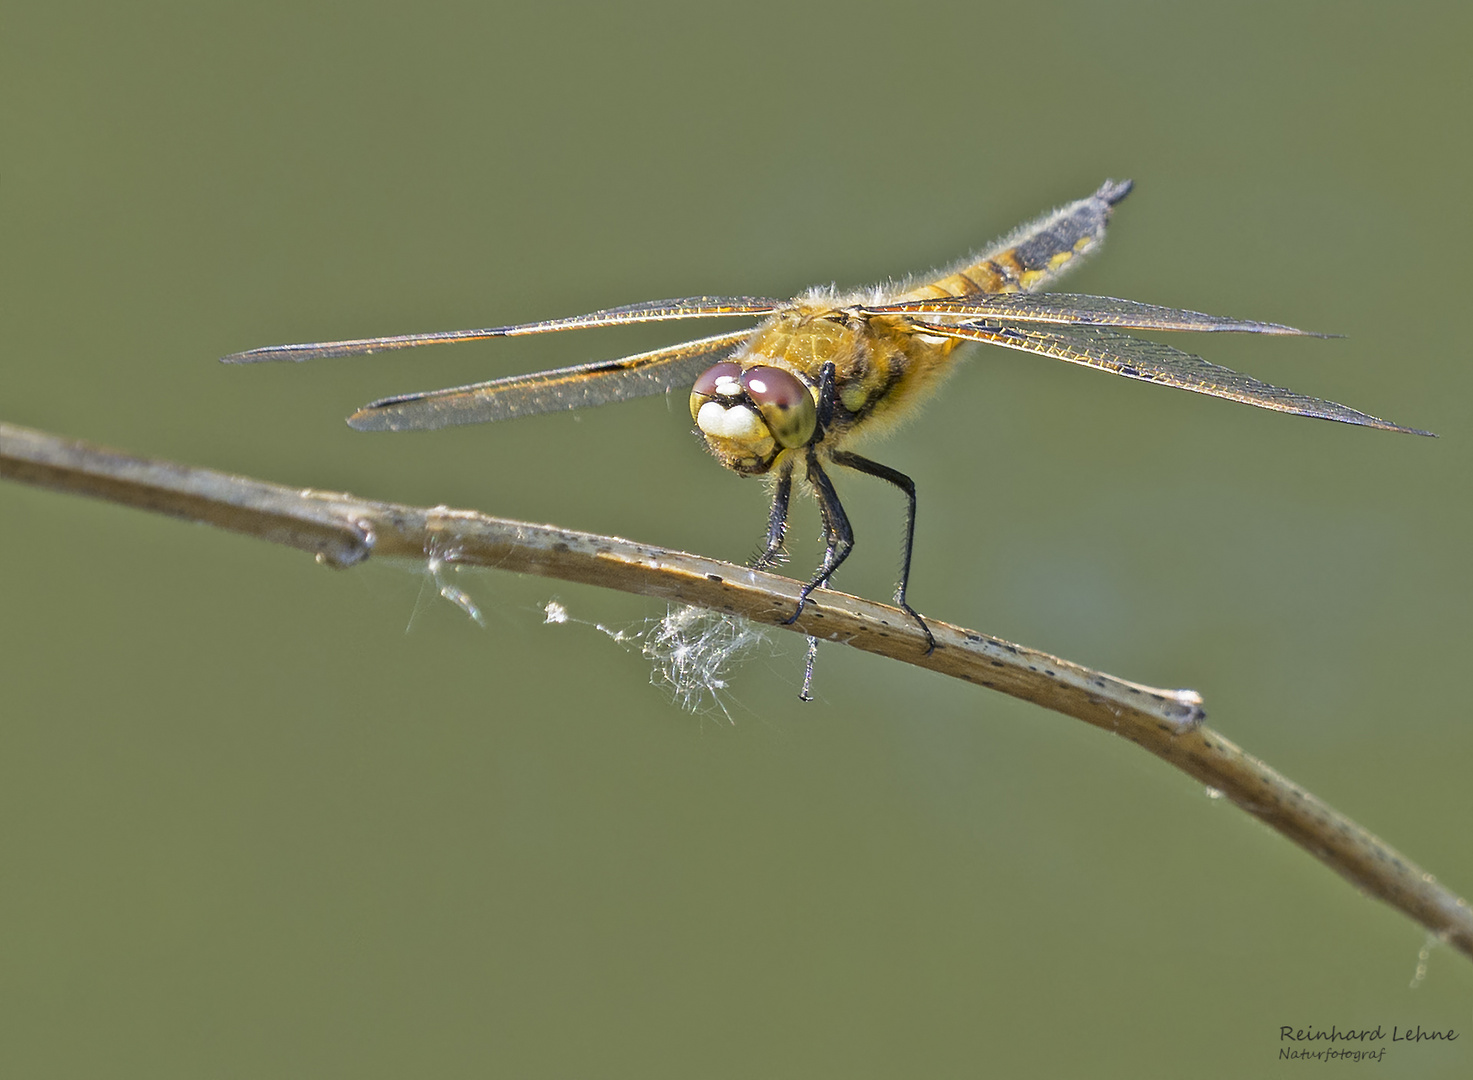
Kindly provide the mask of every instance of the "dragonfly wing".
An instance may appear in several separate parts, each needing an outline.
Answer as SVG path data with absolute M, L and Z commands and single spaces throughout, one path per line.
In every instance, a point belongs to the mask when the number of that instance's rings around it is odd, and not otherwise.
M 1263 382 L 1172 347 L 1099 328 L 1035 329 L 962 324 L 953 326 L 914 323 L 920 332 L 988 343 L 1104 370 L 1129 378 L 1157 383 L 1276 411 L 1425 436 L 1432 433 L 1395 424 L 1330 401 L 1310 397 Z
M 560 331 L 647 322 L 697 318 L 757 316 L 769 314 L 787 304 L 770 298 L 701 296 L 643 302 L 577 316 L 506 326 L 324 342 L 269 346 L 232 354 L 222 358 L 224 363 L 250 363 L 268 361 L 301 361 L 365 354 L 432 344 L 447 344 Z
M 701 372 L 751 336 L 753 330 L 745 329 L 704 338 L 645 353 L 447 389 L 386 398 L 366 405 L 347 419 L 350 426 L 359 430 L 413 430 L 504 420 L 541 413 L 601 405 L 615 401 L 663 393 L 674 388 L 690 386 Z
M 994 318 L 1007 323 L 1048 324 L 1068 326 L 1090 326 L 1162 331 L 1239 332 L 1265 334 L 1323 336 L 1278 324 L 1235 319 L 1116 298 L 1078 294 L 1046 294 L 1010 293 L 916 300 L 861 308 L 867 314 L 965 315 L 969 321 Z

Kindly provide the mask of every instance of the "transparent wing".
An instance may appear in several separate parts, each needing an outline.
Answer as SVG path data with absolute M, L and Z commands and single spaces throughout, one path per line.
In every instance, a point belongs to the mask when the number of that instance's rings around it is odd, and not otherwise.
M 1218 332 L 1224 331 L 1282 335 L 1324 336 L 1278 324 L 1237 319 L 1108 297 L 1078 294 L 1043 294 L 1013 293 L 915 300 L 860 308 L 866 314 L 966 315 L 971 322 L 981 318 L 994 318 L 1009 323 L 1050 324 L 1073 326 L 1104 326 L 1125 329 Z
M 693 383 L 699 374 L 753 334 L 752 329 L 743 329 L 635 355 L 435 391 L 386 398 L 366 405 L 348 418 L 349 425 L 358 430 L 396 430 L 425 429 L 501 420 L 560 410 L 596 406 L 615 401 L 658 394 Z
M 602 310 L 584 315 L 498 327 L 262 347 L 232 354 L 222 358 L 224 363 L 249 363 L 269 361 L 301 361 L 364 354 L 431 344 L 447 344 L 594 327 L 692 318 L 758 316 L 768 314 L 787 305 L 784 301 L 753 297 L 701 297 L 650 301 Z
M 1395 424 L 1330 401 L 1310 397 L 1266 383 L 1169 346 L 1094 327 L 1040 330 L 970 324 L 947 326 L 915 322 L 917 331 L 973 341 L 979 341 L 1108 371 L 1124 377 L 1161 384 L 1276 411 L 1413 434 L 1431 435 L 1424 431 Z

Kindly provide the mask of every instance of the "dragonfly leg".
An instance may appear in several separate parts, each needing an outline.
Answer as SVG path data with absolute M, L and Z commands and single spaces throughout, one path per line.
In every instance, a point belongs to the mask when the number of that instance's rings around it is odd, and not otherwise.
M 807 476 L 818 500 L 825 540 L 825 553 L 822 565 L 813 579 L 804 586 L 799 595 L 798 609 L 786 623 L 790 624 L 796 621 L 813 591 L 828 584 L 830 579 L 852 550 L 854 543 L 852 528 L 831 480 L 821 466 L 815 453 L 810 449 L 807 456 Z
M 750 561 L 749 565 L 755 569 L 768 569 L 782 558 L 784 541 L 788 523 L 792 488 L 792 463 L 786 457 L 779 467 L 780 471 L 774 489 L 764 550 Z
M 896 604 L 916 621 L 925 635 L 928 643 L 927 654 L 935 650 L 935 640 L 924 619 L 908 604 L 906 597 L 912 557 L 917 500 L 914 481 L 907 475 L 885 465 L 847 451 L 835 451 L 831 458 L 837 464 L 882 479 L 900 489 L 906 495 L 907 505 L 901 576 L 894 597 Z
M 832 361 L 827 361 L 823 365 L 820 372 L 818 400 L 816 404 L 817 422 L 813 443 L 821 441 L 826 430 L 832 421 L 837 393 L 836 382 L 836 364 Z

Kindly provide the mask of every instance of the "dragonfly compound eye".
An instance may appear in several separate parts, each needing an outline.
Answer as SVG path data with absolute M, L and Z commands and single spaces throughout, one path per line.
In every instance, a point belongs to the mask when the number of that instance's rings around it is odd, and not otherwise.
M 747 396 L 742 380 L 740 363 L 724 362 L 711 367 L 698 378 L 692 389 L 690 404 L 691 414 L 711 450 L 725 466 L 744 474 L 759 474 L 771 467 L 779 448 L 758 408 Z
M 816 408 L 811 392 L 804 383 L 788 371 L 776 367 L 758 366 L 749 369 L 741 375 L 740 382 L 751 402 L 757 407 L 771 434 L 778 444 L 789 449 L 805 446 L 811 441 L 817 426 Z
M 721 362 L 708 369 L 697 379 L 691 390 L 690 406 L 692 418 L 699 424 L 701 408 L 707 403 L 715 402 L 725 407 L 740 403 L 744 391 L 740 383 L 741 367 L 737 362 Z

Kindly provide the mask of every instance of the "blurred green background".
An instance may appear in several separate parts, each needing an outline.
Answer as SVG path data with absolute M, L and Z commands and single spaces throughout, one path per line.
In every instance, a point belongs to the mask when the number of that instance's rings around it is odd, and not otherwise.
M 855 286 L 940 265 L 1112 176 L 1135 178 L 1104 251 L 1064 287 L 1339 332 L 1345 341 L 1191 339 L 1211 360 L 1442 435 L 1435 441 L 1288 418 L 997 351 L 977 354 L 922 415 L 873 453 L 916 477 L 922 504 L 911 598 L 922 611 L 1148 683 L 1199 689 L 1219 730 L 1358 819 L 1465 894 L 1473 892 L 1470 654 L 1469 82 L 1467 5 L 1246 4 L 594 5 L 260 3 L 236 7 L 151 3 L 7 6 L 0 14 L 0 418 L 135 451 L 364 496 L 459 505 L 742 560 L 761 538 L 766 496 L 702 454 L 679 398 L 437 433 L 363 436 L 341 421 L 366 399 L 651 348 L 684 328 L 641 328 L 305 365 L 231 370 L 213 359 L 251 345 L 518 321 L 703 291 L 787 295 L 819 281 Z M 691 717 L 648 683 L 649 665 L 589 625 L 543 626 L 541 605 L 557 596 L 577 619 L 629 628 L 664 612 L 650 601 L 491 572 L 455 576 L 488 616 L 481 629 L 402 566 L 330 573 L 300 554 L 161 518 L 6 483 L 0 496 L 0 1068 L 11 1076 L 1245 1076 L 1277 1069 L 1280 1024 L 1457 1027 L 1453 1046 L 1390 1048 L 1381 1075 L 1467 1076 L 1473 1068 L 1473 965 L 1445 948 L 1409 990 L 1424 932 L 1165 765 L 1078 722 L 868 655 L 823 649 L 813 705 L 797 702 L 803 639 L 785 633 L 733 676 L 725 708 Z M 881 483 L 840 479 L 860 542 L 838 585 L 883 599 L 896 569 L 900 500 Z M 817 514 L 806 504 L 795 521 L 794 568 L 816 561 Z

